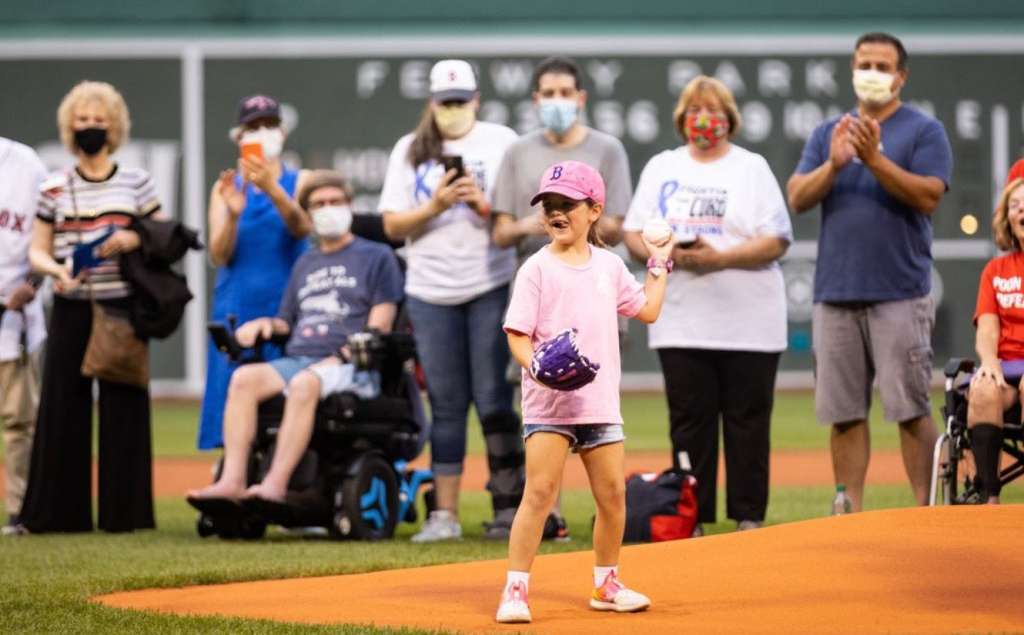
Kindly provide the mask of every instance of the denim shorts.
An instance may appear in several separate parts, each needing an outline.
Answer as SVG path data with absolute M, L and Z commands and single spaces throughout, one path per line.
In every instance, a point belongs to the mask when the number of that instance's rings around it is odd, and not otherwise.
M 309 367 L 325 358 L 311 356 L 280 357 L 267 363 L 280 375 L 286 386 L 300 372 L 307 369 L 317 377 L 320 383 L 320 398 L 322 399 L 333 393 L 345 391 L 352 392 L 365 399 L 371 399 L 380 395 L 380 375 L 374 371 L 356 371 L 352 364 L 336 364 L 311 368 Z
M 528 439 L 533 434 L 537 432 L 546 432 L 560 434 L 570 440 L 570 449 L 575 452 L 613 443 L 624 442 L 625 438 L 622 424 L 524 424 L 524 439 Z

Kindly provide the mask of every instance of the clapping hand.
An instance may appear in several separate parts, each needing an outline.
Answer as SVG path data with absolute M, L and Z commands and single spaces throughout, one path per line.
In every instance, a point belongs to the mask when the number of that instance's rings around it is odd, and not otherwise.
M 834 169 L 838 171 L 850 162 L 857 152 L 851 141 L 850 134 L 850 129 L 851 123 L 855 119 L 846 113 L 839 121 L 833 129 L 830 146 L 830 150 L 829 159 Z
M 881 135 L 880 126 L 876 119 L 865 117 L 861 119 L 851 119 L 849 130 L 850 142 L 855 150 L 857 155 L 865 165 L 870 165 L 878 155 L 880 151 Z
M 221 171 L 217 185 L 219 195 L 224 202 L 230 215 L 237 219 L 245 208 L 246 200 L 245 194 L 236 186 L 236 180 L 237 172 L 233 169 Z

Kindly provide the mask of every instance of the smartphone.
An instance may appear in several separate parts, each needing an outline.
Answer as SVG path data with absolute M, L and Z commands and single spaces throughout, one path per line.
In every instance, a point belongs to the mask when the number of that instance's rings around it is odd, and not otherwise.
M 262 144 L 258 141 L 252 141 L 250 142 L 242 142 L 240 146 L 241 156 L 244 159 L 250 159 L 255 158 L 262 159 L 264 158 Z
M 684 249 L 690 248 L 696 244 L 697 240 L 697 234 L 688 233 L 676 233 L 675 238 L 677 246 Z
M 461 178 L 466 175 L 464 167 L 463 158 L 457 155 L 454 156 L 446 155 L 441 157 L 443 166 L 446 173 L 452 169 L 456 170 L 455 179 Z

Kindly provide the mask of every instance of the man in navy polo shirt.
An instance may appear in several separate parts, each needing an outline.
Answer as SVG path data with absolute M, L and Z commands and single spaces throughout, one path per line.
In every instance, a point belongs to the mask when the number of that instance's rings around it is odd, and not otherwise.
M 800 161 L 787 186 L 790 207 L 799 214 L 821 204 L 822 214 L 814 288 L 813 335 L 816 384 L 816 415 L 820 423 L 831 425 L 831 447 L 836 483 L 845 485 L 855 511 L 861 509 L 870 445 L 867 422 L 873 378 L 877 374 L 885 419 L 898 422 L 904 462 L 917 502 L 927 504 L 932 449 L 937 433 L 930 413 L 929 390 L 932 361 L 931 339 L 935 310 L 930 294 L 932 215 L 949 186 L 953 157 L 942 123 L 900 102 L 900 92 L 908 77 L 906 50 L 896 37 L 882 33 L 868 33 L 857 39 L 852 63 L 857 109 L 818 125 L 807 142 Z

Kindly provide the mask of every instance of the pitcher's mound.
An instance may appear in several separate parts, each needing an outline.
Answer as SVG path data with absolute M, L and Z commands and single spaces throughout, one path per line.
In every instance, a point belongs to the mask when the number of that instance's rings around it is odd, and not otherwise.
M 310 623 L 342 623 L 416 627 L 468 632 L 619 633 L 630 635 L 694 633 L 929 633 L 1024 631 L 1024 545 L 1024 506 L 923 508 L 881 511 L 781 525 L 749 532 L 625 548 L 622 555 L 621 578 L 652 598 L 653 607 L 645 613 L 624 615 L 594 612 L 586 606 L 591 587 L 592 553 L 584 552 L 546 556 L 537 559 L 529 588 L 534 624 L 503 627 L 492 622 L 505 574 L 505 562 L 491 561 L 351 575 L 120 593 L 96 598 L 108 606 L 187 614 L 222 615 Z

